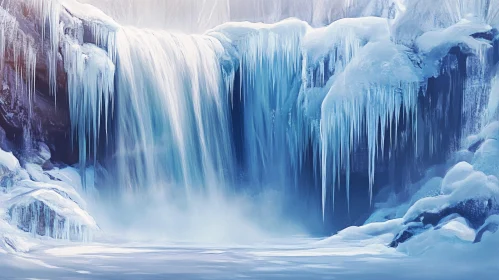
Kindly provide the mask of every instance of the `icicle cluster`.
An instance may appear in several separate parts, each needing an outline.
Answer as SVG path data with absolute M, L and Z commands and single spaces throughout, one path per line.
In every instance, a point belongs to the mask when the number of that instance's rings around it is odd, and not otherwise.
M 21 0 L 31 9 L 39 20 L 42 31 L 42 38 L 45 39 L 45 35 L 47 32 L 50 44 L 50 48 L 48 52 L 48 62 L 50 94 L 56 98 L 57 94 L 57 66 L 59 51 L 60 25 L 60 18 L 61 6 L 58 0 Z
M 92 228 L 76 220 L 72 220 L 68 217 L 64 217 L 47 206 L 47 205 L 40 201 L 34 201 L 33 203 L 26 205 L 16 205 L 10 209 L 10 214 L 12 222 L 19 228 L 34 235 L 50 237 L 56 239 L 87 242 L 92 240 Z
M 463 117 L 465 121 L 463 128 L 463 135 L 472 135 L 478 133 L 482 127 L 482 126 L 486 124 L 482 118 L 482 114 L 486 108 L 491 89 L 490 65 L 488 65 L 489 58 L 493 56 L 492 47 L 488 44 L 481 44 L 476 51 L 475 55 L 468 56 L 466 63 L 467 67 L 466 72 L 467 72 L 465 86 L 465 90 L 463 104 Z
M 232 96 L 242 103 L 243 116 L 245 157 L 245 164 L 251 183 L 269 183 L 272 179 L 281 181 L 291 179 L 288 183 L 293 183 L 293 178 L 288 178 L 289 170 L 294 170 L 293 174 L 298 177 L 299 165 L 296 152 L 301 142 L 301 134 L 297 127 L 297 100 L 301 84 L 301 73 L 302 65 L 301 48 L 302 40 L 308 28 L 306 23 L 294 20 L 288 20 L 275 25 L 252 25 L 244 26 L 228 24 L 217 30 L 230 38 L 232 45 L 236 50 L 236 56 L 240 62 L 239 71 L 241 84 L 239 90 L 241 96 Z
M 7 59 L 12 64 L 16 74 L 15 77 L 15 92 L 26 92 L 29 103 L 30 113 L 31 115 L 32 105 L 36 88 L 35 79 L 37 59 L 36 55 L 37 51 L 33 39 L 22 32 L 19 28 L 17 20 L 6 11 L 0 7 L 0 71 L 3 77 L 4 69 Z
M 92 151 L 94 160 L 96 159 L 97 147 L 101 130 L 101 120 L 103 116 L 105 130 L 107 135 L 107 122 L 111 114 L 110 111 L 114 93 L 114 85 L 115 67 L 105 51 L 93 45 L 87 44 L 81 45 L 68 37 L 64 42 L 63 48 L 65 61 L 65 67 L 68 77 L 69 100 L 70 116 L 72 127 L 73 135 L 78 138 L 79 148 L 80 167 L 85 168 L 88 151 Z
M 334 189 L 340 186 L 340 179 L 343 170 L 346 176 L 347 200 L 349 202 L 349 185 L 352 154 L 362 142 L 364 135 L 367 135 L 369 184 L 369 194 L 372 201 L 372 188 L 374 181 L 376 158 L 384 155 L 385 131 L 390 131 L 389 140 L 395 142 L 398 136 L 397 132 L 401 111 L 405 114 L 405 119 L 414 119 L 413 115 L 415 111 L 420 79 L 419 75 L 413 70 L 412 62 L 392 44 L 379 42 L 367 44 L 361 51 L 335 80 L 322 106 L 321 134 L 322 152 L 322 170 L 323 208 L 325 208 L 327 191 L 328 177 L 331 176 L 332 194 L 334 204 Z M 411 129 L 415 134 L 415 126 Z

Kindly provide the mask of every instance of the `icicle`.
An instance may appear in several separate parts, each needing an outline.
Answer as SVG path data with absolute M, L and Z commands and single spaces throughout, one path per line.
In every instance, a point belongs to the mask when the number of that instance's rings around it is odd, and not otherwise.
M 250 179 L 254 184 L 267 183 L 272 180 L 278 180 L 285 185 L 283 179 L 295 186 L 301 163 L 300 159 L 305 148 L 301 146 L 301 132 L 297 118 L 297 103 L 301 84 L 302 56 L 301 41 L 308 27 L 304 22 L 294 21 L 286 21 L 275 25 L 255 25 L 255 28 L 242 24 L 229 25 L 218 30 L 236 42 L 235 47 L 240 55 L 241 87 L 243 96 L 240 97 L 244 107 L 244 130 L 245 140 L 244 144 L 247 150 L 246 164 Z M 245 35 L 242 39 L 237 32 L 231 33 L 231 27 L 244 31 Z M 290 172 L 295 176 L 286 176 Z
M 36 65 L 37 61 L 36 56 L 36 50 L 32 47 L 31 43 L 27 43 L 24 47 L 24 56 L 25 60 L 24 62 L 26 75 L 25 73 L 26 81 L 29 106 L 29 117 L 31 117 L 36 87 L 35 80 L 36 82 Z
M 103 25 L 102 23 L 92 22 L 87 22 L 91 30 L 91 35 L 92 35 L 96 45 L 103 49 L 107 51 L 108 55 L 114 63 L 116 61 L 116 30 L 112 29 L 108 26 Z
M 42 37 L 45 40 L 46 28 L 48 23 L 48 31 L 50 46 L 48 53 L 48 57 L 49 87 L 50 94 L 55 97 L 55 102 L 57 102 L 57 65 L 59 54 L 59 39 L 61 35 L 60 32 L 60 21 L 61 5 L 59 0 L 20 0 L 23 1 L 37 13 L 36 16 L 40 21 Z
M 467 57 L 466 66 L 466 79 L 463 100 L 463 117 L 465 121 L 462 131 L 463 135 L 466 136 L 472 135 L 478 133 L 482 127 L 483 116 L 482 115 L 487 105 L 488 98 L 491 91 L 491 78 L 489 72 L 490 65 L 488 65 L 488 55 L 492 56 L 493 48 L 488 44 L 482 43 L 475 54 Z
M 337 78 L 322 106 L 321 134 L 322 150 L 322 187 L 323 193 L 322 202 L 324 208 L 327 201 L 328 172 L 331 176 L 331 189 L 334 200 L 335 187 L 340 185 L 339 180 L 343 170 L 347 175 L 347 199 L 349 199 L 349 189 L 350 158 L 355 149 L 361 142 L 361 134 L 367 133 L 368 157 L 369 193 L 371 204 L 376 161 L 379 156 L 378 151 L 383 151 L 385 132 L 390 123 L 398 124 L 400 106 L 407 113 L 414 111 L 419 87 L 419 79 L 412 69 L 412 63 L 389 43 L 371 43 L 362 49 L 362 55 L 357 56 Z M 391 67 L 401 67 L 396 71 L 391 71 Z
M 44 13 L 43 18 L 49 22 L 50 38 L 50 55 L 48 56 L 49 60 L 49 71 L 50 91 L 51 95 L 55 97 L 55 101 L 57 104 L 57 66 L 59 50 L 59 29 L 60 5 L 58 1 L 54 0 L 45 0 L 46 5 L 43 9 Z
M 112 103 L 114 92 L 114 82 L 115 66 L 103 50 L 93 45 L 86 44 L 80 45 L 70 38 L 66 38 L 63 45 L 65 64 L 65 69 L 68 76 L 68 85 L 70 116 L 72 128 L 72 135 L 77 138 L 79 145 L 79 152 L 80 166 L 82 173 L 82 178 L 85 186 L 85 180 L 84 171 L 86 167 L 88 153 L 93 153 L 93 159 L 96 160 L 97 147 L 99 140 L 101 125 L 101 118 L 105 117 L 106 124 L 109 116 L 110 104 Z
M 50 190 L 36 190 L 13 199 L 9 212 L 11 222 L 20 229 L 33 235 L 43 236 L 63 240 L 85 242 L 90 242 L 93 237 L 93 233 L 97 228 L 94 220 L 84 211 L 79 208 L 77 204 L 69 200 L 64 199 L 58 194 Z M 64 206 L 74 207 L 69 209 L 63 209 Z

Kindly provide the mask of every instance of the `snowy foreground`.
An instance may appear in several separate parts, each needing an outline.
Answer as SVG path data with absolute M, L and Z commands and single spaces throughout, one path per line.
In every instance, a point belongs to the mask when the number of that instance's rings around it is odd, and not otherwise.
M 280 245 L 259 244 L 255 246 L 243 247 L 218 247 L 184 244 L 171 245 L 166 247 L 123 244 L 119 245 L 101 244 L 78 245 L 74 244 L 56 247 L 42 246 L 29 254 L 9 255 L 0 254 L 1 279 L 61 279 L 65 277 L 72 279 L 244 279 L 470 279 L 494 279 L 499 271 L 498 263 L 499 257 L 491 248 L 497 248 L 499 239 L 486 245 L 435 244 L 429 252 L 423 256 L 411 257 L 371 241 L 352 241 L 330 240 L 324 241 L 297 239 L 278 240 Z

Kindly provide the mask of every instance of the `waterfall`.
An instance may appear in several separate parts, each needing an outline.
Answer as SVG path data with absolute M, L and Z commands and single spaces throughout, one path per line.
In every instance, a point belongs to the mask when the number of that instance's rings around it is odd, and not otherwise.
M 337 0 L 305 1 L 297 0 L 287 6 L 281 1 L 257 1 L 247 6 L 241 1 L 208 1 L 194 11 L 200 15 L 197 34 L 185 34 L 156 29 L 119 24 L 93 7 L 71 0 L 24 0 L 35 10 L 45 37 L 49 38 L 47 58 L 50 94 L 55 96 L 57 85 L 57 61 L 64 60 L 72 133 L 78 145 L 81 171 L 90 163 L 101 163 L 111 172 L 109 186 L 117 192 L 131 194 L 171 192 L 188 201 L 195 195 L 236 193 L 249 188 L 255 191 L 271 188 L 278 191 L 283 199 L 294 196 L 302 199 L 300 191 L 307 189 L 315 205 L 322 209 L 322 218 L 326 219 L 328 209 L 336 209 L 337 192 L 344 188 L 347 210 L 356 206 L 350 204 L 352 187 L 352 173 L 361 172 L 366 177 L 364 194 L 372 206 L 375 193 L 376 177 L 383 164 L 397 164 L 393 158 L 406 147 L 414 164 L 423 158 L 422 154 L 447 153 L 450 146 L 436 130 L 437 126 L 418 113 L 420 109 L 435 110 L 434 116 L 447 120 L 449 112 L 459 111 L 464 137 L 479 130 L 476 120 L 487 119 L 481 115 L 486 109 L 491 89 L 497 89 L 497 81 L 493 82 L 491 44 L 498 21 L 495 1 L 441 1 L 436 8 L 424 0 L 415 3 L 399 0 L 341 1 Z M 5 57 L 12 55 L 18 78 L 25 80 L 30 103 L 36 90 L 37 45 L 22 34 L 18 34 L 15 20 L 2 13 L 0 33 L 1 66 L 5 64 Z M 429 100 L 437 94 L 431 88 L 432 79 L 454 72 L 461 66 L 464 73 L 457 82 L 463 83 L 461 108 L 449 108 L 452 102 Z M 121 2 L 132 15 L 114 14 L 120 24 L 133 22 L 133 14 L 128 5 L 136 8 L 140 1 Z M 156 2 L 152 0 L 143 5 L 151 15 L 163 12 L 151 10 Z M 227 22 L 235 19 L 251 19 L 269 23 Z M 103 1 L 102 8 L 109 9 L 116 6 L 117 1 Z M 165 1 L 163 8 L 180 5 L 178 1 Z M 324 11 L 320 9 L 334 4 L 342 9 Z M 280 20 L 293 14 L 304 20 L 296 19 Z M 191 9 L 193 1 L 182 4 Z M 456 52 L 456 59 L 448 58 Z
M 119 172 L 120 186 L 126 189 L 137 189 L 153 187 L 163 184 L 180 184 L 185 186 L 187 194 L 192 186 L 207 186 L 222 185 L 229 181 L 233 173 L 233 147 L 231 142 L 230 95 L 234 72 L 232 61 L 223 61 L 224 51 L 221 43 L 215 39 L 207 36 L 189 35 L 177 35 L 166 32 L 123 28 L 117 33 L 117 70 L 116 79 L 117 99 L 115 105 L 116 160 Z

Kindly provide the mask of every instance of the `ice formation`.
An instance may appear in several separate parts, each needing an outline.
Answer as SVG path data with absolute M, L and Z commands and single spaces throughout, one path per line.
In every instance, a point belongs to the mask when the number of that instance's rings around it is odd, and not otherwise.
M 33 101 L 36 85 L 35 81 L 37 57 L 36 55 L 35 44 L 32 38 L 28 36 L 19 28 L 19 24 L 15 18 L 10 15 L 7 11 L 0 9 L 0 69 L 3 74 L 6 62 L 11 61 L 16 73 L 16 87 L 22 87 L 18 90 L 27 94 L 31 109 L 31 104 Z M 20 82 L 25 79 L 25 83 Z
M 96 158 L 98 142 L 101 130 L 101 115 L 104 116 L 104 125 L 107 137 L 107 123 L 110 116 L 114 91 L 114 82 L 115 66 L 105 51 L 93 45 L 87 44 L 81 45 L 72 41 L 71 39 L 67 39 L 64 43 L 63 49 L 65 60 L 65 69 L 68 75 L 69 101 L 71 110 L 70 117 L 72 125 L 73 135 L 78 138 L 79 145 L 80 163 L 82 168 L 85 168 L 86 160 L 88 152 L 93 152 L 93 158 Z M 93 142 L 87 144 L 87 139 L 93 139 Z
M 282 1 L 256 1 L 257 11 L 249 15 L 234 15 L 231 7 L 243 7 L 243 1 L 207 1 L 200 8 L 202 30 L 216 26 L 201 35 L 190 35 L 121 25 L 92 6 L 71 0 L 25 1 L 36 13 L 49 45 L 48 66 L 51 93 L 55 95 L 58 62 L 63 61 L 67 82 L 70 118 L 75 140 L 78 144 L 80 167 L 83 172 L 91 160 L 105 159 L 119 189 L 131 194 L 156 190 L 185 192 L 187 201 L 193 191 L 221 193 L 234 186 L 247 185 L 255 188 L 273 186 L 285 193 L 301 188 L 319 188 L 322 219 L 335 207 L 337 189 L 345 188 L 347 207 L 351 208 L 351 175 L 354 169 L 365 173 L 368 179 L 365 187 L 372 205 L 378 166 L 401 153 L 415 162 L 427 155 L 434 155 L 446 143 L 437 123 L 419 114 L 422 109 L 443 119 L 448 125 L 452 93 L 463 121 L 460 137 L 475 134 L 497 114 L 497 99 L 491 92 L 497 92 L 497 78 L 493 78 L 496 34 L 499 21 L 498 1 L 443 0 L 435 4 L 431 1 L 369 0 L 355 2 L 335 0 L 296 1 L 286 10 Z M 26 81 L 28 96 L 34 96 L 38 46 L 18 27 L 15 18 L 2 8 L 0 54 L 4 65 L 6 57 L 12 56 L 18 77 Z M 56 187 L 49 191 L 39 185 L 38 190 L 16 201 L 21 210 L 12 211 L 20 222 L 36 209 L 48 207 L 62 217 L 72 217 L 66 223 L 45 235 L 67 238 L 82 231 L 81 225 L 93 224 L 81 213 L 70 213 L 65 210 L 76 208 L 69 202 L 51 203 L 63 196 Z M 497 153 L 497 139 L 486 138 L 470 156 L 473 166 L 458 170 L 466 184 L 480 182 L 481 198 L 495 196 L 497 169 L 486 156 Z M 405 223 L 425 212 L 438 212 L 445 206 L 462 201 L 464 197 L 479 199 L 468 188 L 450 183 L 453 173 L 452 169 L 442 180 L 442 195 L 408 201 L 397 214 Z M 449 76 L 448 91 L 433 88 L 432 80 Z M 223 23 L 235 18 L 252 19 L 251 15 L 267 23 Z M 192 7 L 192 1 L 164 1 L 165 6 Z M 86 1 L 108 9 L 117 5 L 117 1 Z M 117 22 L 128 23 L 135 18 L 116 11 Z M 435 178 L 422 186 L 432 190 L 441 182 Z M 297 15 L 302 19 L 289 19 L 275 23 L 290 14 Z M 346 8 L 328 11 L 321 8 L 335 6 Z M 447 226 L 446 230 L 460 228 L 455 222 Z M 143 5 L 145 9 L 158 3 L 152 0 Z M 26 166 L 27 172 L 39 172 L 34 166 Z M 52 211 L 41 214 L 53 218 Z M 275 7 L 276 14 L 268 14 Z M 63 227 L 64 237 L 58 230 Z
M 49 171 L 44 171 L 39 164 L 26 163 L 23 169 L 18 160 L 12 153 L 0 150 L 0 168 L 2 169 L 1 178 L 2 183 L 0 195 L 0 216 L 2 220 L 0 238 L 8 243 L 10 247 L 18 245 L 11 236 L 22 236 L 15 228 L 31 234 L 59 239 L 78 241 L 91 241 L 94 232 L 98 229 L 95 220 L 83 209 L 87 206 L 79 194 L 82 190 L 80 183 L 79 174 L 77 180 L 71 180 L 72 168 L 56 169 Z M 8 221 L 10 225 L 5 225 L 3 221 Z M 17 251 L 23 250 L 19 248 L 12 248 Z

